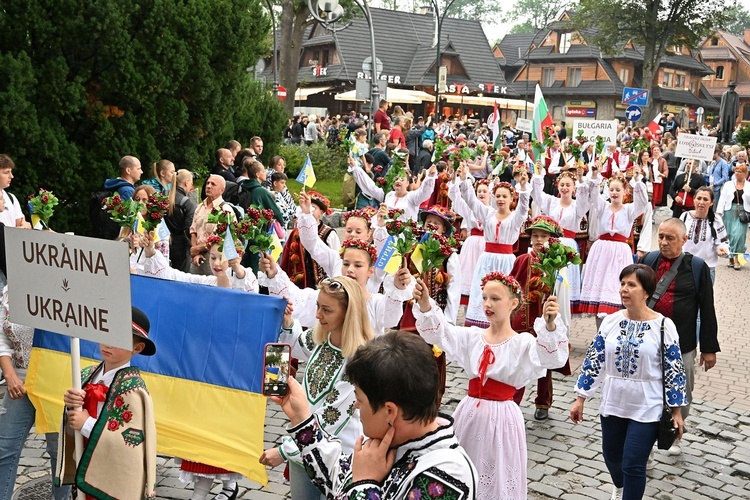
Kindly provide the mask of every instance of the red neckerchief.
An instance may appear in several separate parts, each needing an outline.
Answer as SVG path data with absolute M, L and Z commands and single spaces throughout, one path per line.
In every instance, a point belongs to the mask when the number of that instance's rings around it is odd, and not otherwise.
M 98 414 L 98 403 L 101 402 L 101 403 L 105 402 L 109 387 L 101 383 L 94 384 L 88 383 L 84 386 L 85 395 L 83 408 L 88 412 L 90 417 L 97 418 Z

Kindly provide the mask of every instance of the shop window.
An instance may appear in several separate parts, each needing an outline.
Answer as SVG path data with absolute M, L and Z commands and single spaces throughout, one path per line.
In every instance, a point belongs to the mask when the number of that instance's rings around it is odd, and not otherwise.
M 715 74 L 715 79 L 718 80 L 724 80 L 724 66 L 721 65 L 716 67 Z
M 581 68 L 568 68 L 568 76 L 567 87 L 576 87 L 580 84 L 581 80 Z
M 543 68 L 542 77 L 542 87 L 552 87 L 555 81 L 555 68 Z

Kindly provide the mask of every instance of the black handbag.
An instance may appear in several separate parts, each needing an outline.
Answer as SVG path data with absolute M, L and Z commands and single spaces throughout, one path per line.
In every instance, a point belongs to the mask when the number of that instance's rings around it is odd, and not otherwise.
M 664 317 L 661 326 L 661 350 L 660 354 L 661 358 L 662 383 L 663 387 L 662 393 L 663 399 L 663 411 L 658 425 L 657 444 L 657 448 L 661 450 L 668 450 L 674 443 L 677 437 L 679 430 L 674 427 L 674 421 L 672 417 L 672 410 L 667 406 L 666 393 L 664 365 L 664 353 L 665 349 L 664 340 Z
M 750 215 L 746 210 L 745 212 L 742 202 L 736 190 L 735 193 L 737 200 L 738 206 L 737 208 L 739 221 L 743 224 L 747 224 L 750 223 Z

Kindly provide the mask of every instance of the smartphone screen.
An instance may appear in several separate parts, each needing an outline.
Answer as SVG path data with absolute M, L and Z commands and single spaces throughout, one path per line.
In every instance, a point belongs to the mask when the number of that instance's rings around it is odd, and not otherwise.
M 288 389 L 288 379 L 290 372 L 291 345 L 282 343 L 269 343 L 265 345 L 264 354 L 264 372 L 263 395 L 268 396 L 286 396 Z

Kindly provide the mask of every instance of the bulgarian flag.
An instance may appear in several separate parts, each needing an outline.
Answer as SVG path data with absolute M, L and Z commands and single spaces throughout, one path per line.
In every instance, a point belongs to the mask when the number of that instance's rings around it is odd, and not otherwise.
M 496 100 L 494 104 L 493 118 L 492 133 L 493 141 L 493 145 L 496 150 L 502 147 L 502 138 L 500 134 L 500 127 L 499 112 Z
M 648 128 L 651 132 L 654 135 L 662 133 L 662 129 L 659 123 L 662 117 L 662 113 L 660 113 L 648 124 Z
M 547 127 L 553 127 L 554 124 L 539 85 L 537 83 L 535 91 L 534 108 L 532 126 L 533 139 L 536 139 L 539 143 L 543 144 L 544 139 L 543 130 Z M 544 151 L 544 147 L 536 147 L 532 149 L 535 160 L 540 159 Z

